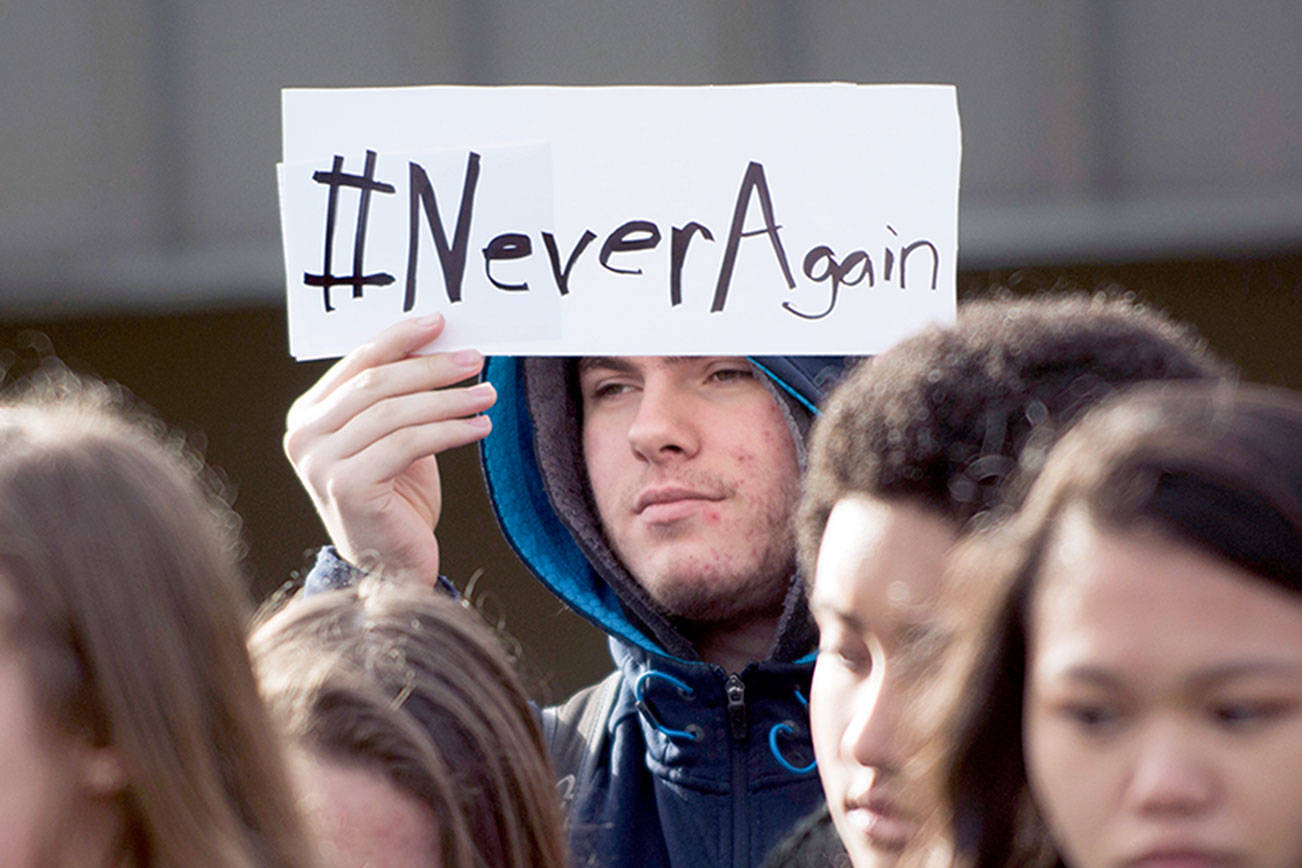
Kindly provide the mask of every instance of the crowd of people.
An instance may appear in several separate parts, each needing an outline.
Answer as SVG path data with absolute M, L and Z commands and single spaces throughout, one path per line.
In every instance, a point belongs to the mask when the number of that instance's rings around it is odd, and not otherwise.
M 1068 295 L 961 303 L 956 323 L 932 326 L 874 358 L 782 357 L 494 358 L 438 351 L 441 316 L 399 322 L 337 363 L 290 409 L 284 447 L 331 537 L 302 587 L 254 610 L 239 565 L 238 521 L 202 460 L 121 390 L 53 368 L 5 387 L 0 415 L 0 865 L 231 866 L 939 866 L 1302 865 L 1302 394 L 1242 382 L 1191 328 L 1126 298 Z M 527 566 L 556 596 L 609 634 L 612 674 L 554 708 L 532 705 L 501 640 L 440 572 L 438 453 L 477 441 L 500 528 Z

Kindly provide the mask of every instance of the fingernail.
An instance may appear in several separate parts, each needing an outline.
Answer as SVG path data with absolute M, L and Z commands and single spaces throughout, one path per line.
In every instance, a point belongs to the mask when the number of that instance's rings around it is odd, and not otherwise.
M 470 418 L 468 421 L 472 427 L 480 429 L 490 428 L 492 423 L 490 417 L 481 414 Z
M 470 368 L 476 368 L 481 364 L 483 357 L 479 351 L 472 349 L 467 349 L 456 352 L 452 357 L 452 361 L 459 366 Z
M 495 389 L 490 382 L 483 382 L 471 387 L 466 392 L 471 396 L 477 398 L 492 396 L 495 392 Z
M 416 323 L 422 327 L 432 327 L 443 322 L 443 316 L 440 312 L 428 315 L 422 316 L 416 319 Z

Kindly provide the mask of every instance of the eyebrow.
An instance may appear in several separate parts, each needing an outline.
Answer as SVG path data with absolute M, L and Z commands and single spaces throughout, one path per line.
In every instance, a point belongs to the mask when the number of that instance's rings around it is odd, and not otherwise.
M 1069 667 L 1060 673 L 1061 677 L 1075 681 L 1083 682 L 1111 689 L 1119 689 L 1123 686 L 1121 679 L 1106 669 L 1099 666 L 1082 664 Z
M 578 370 L 580 374 L 592 369 L 605 369 L 623 373 L 635 373 L 635 367 L 623 357 L 615 356 L 586 356 L 580 358 L 578 362 Z M 695 356 L 664 356 L 660 359 L 669 364 L 674 365 L 690 362 L 700 358 Z
M 867 632 L 866 624 L 852 612 L 845 611 L 832 602 L 816 598 L 810 601 L 809 608 L 811 613 L 823 613 L 861 633 Z
M 1200 669 L 1185 683 L 1197 690 L 1204 690 L 1236 678 L 1258 675 L 1302 675 L 1302 665 L 1287 661 L 1263 659 L 1246 659 L 1222 663 Z M 1121 678 L 1107 668 L 1090 664 L 1082 664 L 1067 668 L 1062 673 L 1063 677 L 1108 688 L 1119 689 L 1124 686 Z
M 1297 676 L 1302 675 L 1302 665 L 1284 660 L 1260 659 L 1247 659 L 1227 662 L 1203 669 L 1190 681 L 1192 685 L 1202 688 L 1211 687 L 1232 679 L 1257 675 Z
M 623 358 L 603 356 L 589 356 L 580 358 L 577 371 L 581 374 L 593 369 L 608 369 L 626 373 L 631 371 L 633 366 Z

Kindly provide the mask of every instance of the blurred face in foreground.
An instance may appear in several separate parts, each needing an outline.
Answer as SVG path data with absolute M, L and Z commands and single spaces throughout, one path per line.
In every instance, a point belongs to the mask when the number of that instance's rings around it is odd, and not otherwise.
M 1286 591 L 1207 553 L 1152 533 L 1099 530 L 1079 513 L 1068 513 L 1046 557 L 1030 612 L 1024 743 L 1031 789 L 1060 852 L 1072 866 L 1169 865 L 1247 865 L 1280 868 L 1302 865 L 1302 594 Z
M 414 868 L 440 864 L 439 827 L 433 813 L 425 803 L 396 787 L 379 771 L 360 764 L 341 762 L 312 751 L 298 750 L 293 754 L 292 771 L 301 794 L 312 837 L 320 844 L 326 868 L 365 866 L 369 868 Z
M 958 537 L 951 521 L 907 501 L 890 501 L 854 494 L 839 501 L 829 515 L 820 547 L 809 605 L 820 628 L 820 645 L 811 692 L 811 729 L 818 766 L 833 823 L 856 868 L 893 864 L 915 830 L 915 821 L 904 805 L 900 775 L 901 754 L 895 727 L 902 695 L 909 688 L 910 674 L 907 662 L 913 643 L 934 617 L 934 602 L 947 554 Z
M 0 636 L 0 780 L 0 867 L 17 868 L 58 861 L 58 838 L 68 830 L 75 797 L 59 742 L 39 719 L 29 678 L 20 652 Z
M 16 600 L 0 579 L 0 868 L 33 868 L 46 865 L 108 864 L 120 842 L 123 822 L 117 798 L 126 783 L 123 769 L 112 748 L 96 746 L 49 719 L 39 701 L 30 658 L 32 636 L 15 639 L 5 626 L 16 621 Z

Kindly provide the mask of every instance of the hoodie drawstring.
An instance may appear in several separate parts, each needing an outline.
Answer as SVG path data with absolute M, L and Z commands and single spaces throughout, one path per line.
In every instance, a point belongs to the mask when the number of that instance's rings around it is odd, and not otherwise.
M 648 680 L 657 679 L 665 681 L 676 688 L 680 696 L 686 699 L 695 696 L 695 690 L 683 681 L 667 673 L 655 670 L 647 670 L 637 677 L 634 686 L 634 695 L 636 707 L 654 729 L 671 739 L 697 741 L 704 735 L 700 727 L 692 725 L 684 729 L 674 729 L 664 724 L 647 701 L 645 696 Z M 784 755 L 778 743 L 779 736 L 796 736 L 797 730 L 793 721 L 783 721 L 770 728 L 768 741 L 770 753 L 779 765 L 792 774 L 803 775 L 810 773 L 816 768 L 816 760 L 804 766 L 793 765 Z M 802 707 L 808 708 L 808 701 L 798 688 L 794 694 Z
M 778 744 L 778 735 L 794 736 L 797 732 L 794 723 L 790 721 L 784 721 L 773 726 L 770 730 L 768 739 L 770 752 L 776 761 L 785 769 L 793 774 L 802 775 L 810 773 L 817 767 L 816 759 L 804 766 L 797 766 L 788 761 L 782 752 Z M 795 691 L 795 697 L 802 707 L 808 709 L 808 701 L 797 687 Z
M 701 727 L 693 725 L 683 729 L 674 729 L 664 725 L 646 701 L 644 695 L 646 682 L 651 678 L 658 678 L 668 682 L 676 687 L 680 696 L 684 698 L 690 698 L 695 695 L 695 690 L 683 681 L 669 674 L 655 670 L 647 670 L 638 677 L 634 686 L 634 695 L 637 709 L 648 721 L 654 729 L 671 739 L 683 739 L 698 741 L 703 735 Z

